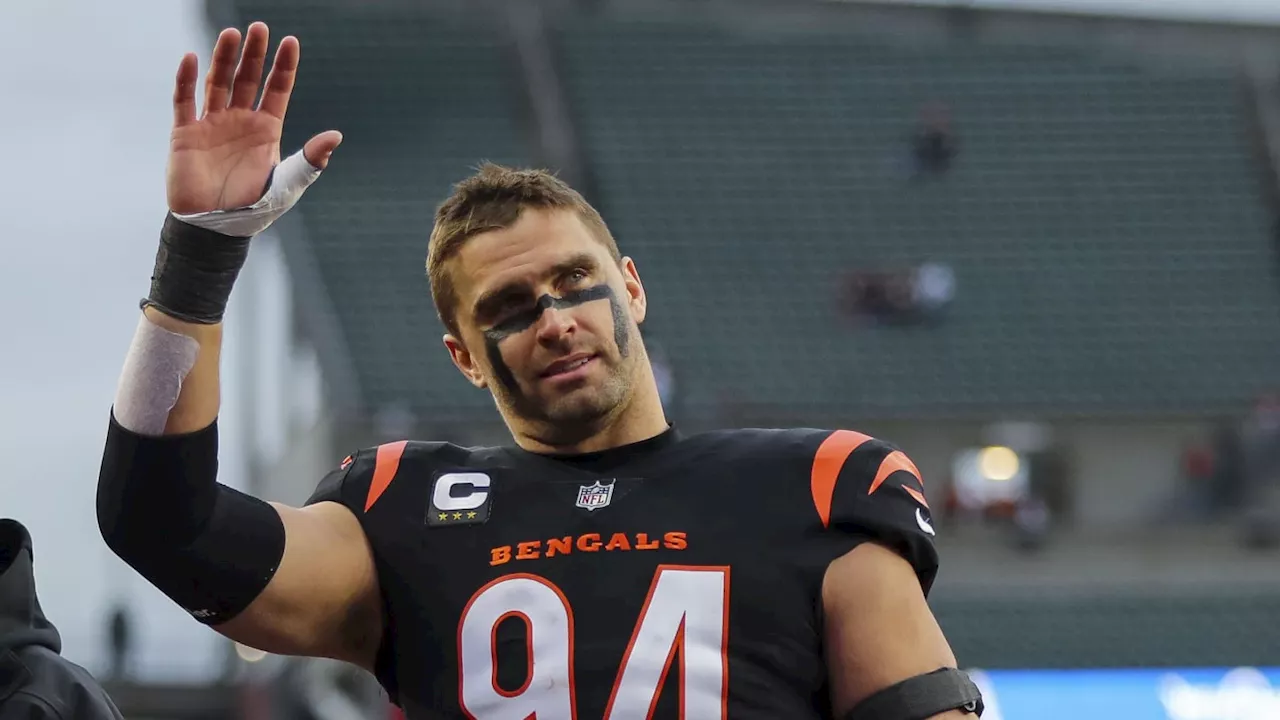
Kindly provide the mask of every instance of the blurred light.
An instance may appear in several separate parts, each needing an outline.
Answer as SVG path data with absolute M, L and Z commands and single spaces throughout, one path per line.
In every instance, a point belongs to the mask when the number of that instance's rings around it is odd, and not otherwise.
M 999 446 L 985 446 L 961 450 L 953 458 L 953 471 L 955 498 L 961 508 L 978 511 L 1001 505 L 1016 505 L 1027 497 L 1029 490 L 1028 470 L 1016 453 L 1007 447 Z
M 979 457 L 979 466 L 983 476 L 989 480 L 1002 482 L 1010 480 L 1018 474 L 1020 465 L 1018 456 L 1011 448 L 999 446 L 983 448 Z
M 268 653 L 239 643 L 235 643 L 235 650 L 237 655 L 246 662 L 255 663 L 265 658 Z

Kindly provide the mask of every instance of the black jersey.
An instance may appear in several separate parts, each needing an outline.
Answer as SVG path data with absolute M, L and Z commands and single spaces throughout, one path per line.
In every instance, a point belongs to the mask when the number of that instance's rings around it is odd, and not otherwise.
M 938 568 L 930 518 L 918 471 L 904 454 L 884 442 L 851 431 L 737 430 L 683 438 L 671 430 L 653 439 L 605 452 L 569 457 L 542 456 L 514 448 L 466 448 L 435 442 L 400 442 L 360 451 L 324 479 L 309 502 L 339 501 L 358 516 L 374 552 L 387 621 L 377 668 L 378 678 L 410 720 L 465 717 L 480 720 L 621 720 L 653 718 L 831 718 L 822 648 L 820 589 L 827 564 L 863 541 L 874 540 L 896 550 L 913 565 L 926 593 Z

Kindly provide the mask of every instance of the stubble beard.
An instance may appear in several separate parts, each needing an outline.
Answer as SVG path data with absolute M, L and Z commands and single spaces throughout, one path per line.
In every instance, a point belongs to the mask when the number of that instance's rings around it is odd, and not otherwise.
M 591 437 L 605 428 L 624 411 L 631 394 L 634 358 L 621 359 L 600 357 L 596 360 L 604 365 L 605 376 L 596 383 L 575 388 L 565 393 L 546 399 L 525 393 L 522 389 L 514 393 L 503 392 L 499 400 L 513 415 L 531 426 L 534 435 L 543 442 L 550 445 L 574 444 Z
M 609 300 L 614 327 L 612 353 L 605 349 L 597 355 L 596 362 L 601 364 L 605 377 L 598 383 L 581 387 L 547 398 L 540 397 L 537 392 L 529 392 L 516 377 L 502 357 L 498 341 L 490 343 L 487 350 L 495 375 L 492 385 L 495 401 L 505 416 L 528 423 L 533 435 L 548 445 L 570 445 L 589 438 L 604 429 L 624 412 L 631 401 L 640 362 L 647 354 L 635 351 L 633 334 L 637 332 L 621 302 L 611 293 L 605 293 Z

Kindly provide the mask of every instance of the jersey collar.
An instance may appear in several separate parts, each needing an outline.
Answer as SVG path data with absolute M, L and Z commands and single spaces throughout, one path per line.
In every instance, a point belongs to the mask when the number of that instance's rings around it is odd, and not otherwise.
M 516 451 L 587 471 L 598 472 L 606 471 L 652 457 L 678 442 L 682 437 L 678 429 L 671 425 L 665 431 L 651 438 L 633 443 L 595 452 L 572 454 L 556 454 L 534 453 L 517 447 Z

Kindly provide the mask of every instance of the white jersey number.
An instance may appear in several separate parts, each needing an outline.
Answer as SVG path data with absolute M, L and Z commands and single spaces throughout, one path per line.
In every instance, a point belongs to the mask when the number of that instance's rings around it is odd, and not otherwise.
M 522 572 L 497 578 L 478 590 L 463 610 L 458 632 L 460 671 L 460 701 L 463 711 L 474 720 L 577 720 L 574 680 L 574 624 L 572 608 L 562 592 L 547 579 Z M 727 650 L 729 568 L 662 565 L 657 568 L 649 592 L 617 674 L 604 720 L 644 720 L 651 715 L 677 651 L 680 655 L 679 676 L 682 718 L 725 718 L 728 685 Z M 500 623 L 513 616 L 526 623 L 528 673 L 520 689 L 506 690 L 497 685 L 495 632 Z

